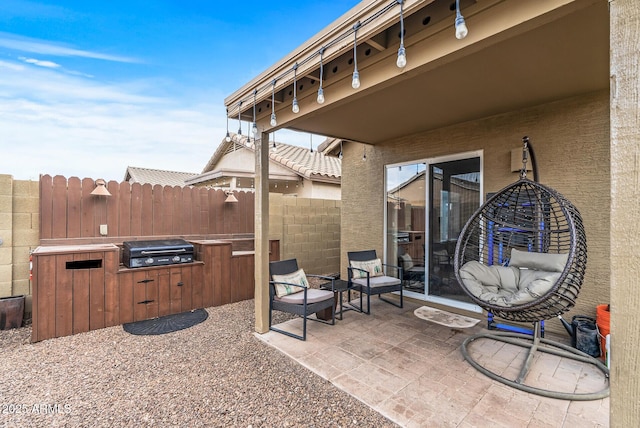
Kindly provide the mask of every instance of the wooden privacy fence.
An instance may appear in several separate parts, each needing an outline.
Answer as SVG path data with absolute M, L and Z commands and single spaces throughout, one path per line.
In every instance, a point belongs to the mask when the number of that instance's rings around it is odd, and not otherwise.
M 112 196 L 90 195 L 96 186 L 95 179 L 57 176 L 43 175 L 40 179 L 40 241 L 82 238 L 161 236 L 199 236 L 233 234 L 254 234 L 254 194 L 246 192 L 234 192 L 238 203 L 225 203 L 226 193 L 222 190 L 193 187 L 176 187 L 124 182 L 109 181 L 106 186 Z M 100 235 L 100 225 L 107 225 L 107 235 Z

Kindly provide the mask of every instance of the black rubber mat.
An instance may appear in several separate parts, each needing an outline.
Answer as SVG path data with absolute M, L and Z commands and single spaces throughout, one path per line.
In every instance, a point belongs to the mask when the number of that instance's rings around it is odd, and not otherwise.
M 194 326 L 206 320 L 208 316 L 207 310 L 202 309 L 164 316 L 158 318 L 123 324 L 123 327 L 126 332 L 136 335 L 157 335 L 164 334 L 181 330 Z

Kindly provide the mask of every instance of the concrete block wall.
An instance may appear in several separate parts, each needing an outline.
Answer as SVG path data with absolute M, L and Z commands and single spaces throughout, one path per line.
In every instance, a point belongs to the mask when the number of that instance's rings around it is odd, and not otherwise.
M 338 273 L 340 268 L 340 243 L 341 201 L 335 200 L 300 198 L 277 194 L 270 194 L 270 239 L 280 239 L 281 259 L 296 258 L 300 267 L 304 269 L 306 273 L 321 274 Z
M 0 297 L 16 295 L 31 295 L 31 288 L 29 278 L 29 258 L 30 250 L 38 246 L 39 242 L 39 190 L 37 181 L 16 180 L 10 175 L 0 174 L 0 238 L 3 242 L 0 246 Z M 26 307 L 25 311 L 30 313 L 30 308 Z
M 12 274 L 13 256 L 12 249 L 13 235 L 12 231 L 13 227 L 13 201 L 12 197 L 13 189 L 13 181 L 11 176 L 5 175 L 0 175 L 0 239 L 2 242 L 0 245 L 0 297 L 12 296 Z

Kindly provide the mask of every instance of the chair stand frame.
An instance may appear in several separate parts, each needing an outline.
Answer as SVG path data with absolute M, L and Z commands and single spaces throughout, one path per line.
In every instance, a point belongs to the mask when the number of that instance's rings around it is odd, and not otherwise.
M 385 287 L 377 287 L 381 290 L 379 291 L 375 288 L 372 289 L 371 286 L 369 289 L 376 292 L 368 292 L 364 290 L 366 287 L 358 285 L 348 290 L 348 301 L 345 303 L 350 306 L 357 311 L 366 315 L 370 315 L 370 299 L 371 295 L 377 294 L 378 298 L 383 301 L 399 308 L 403 308 L 403 290 L 401 289 L 399 290 L 400 302 L 399 304 L 395 302 L 382 297 L 381 294 L 389 293 L 397 290 L 395 286 L 388 290 L 384 290 Z M 360 303 L 359 307 L 351 303 L 350 295 L 351 291 L 355 291 L 360 293 Z M 367 294 L 367 309 L 365 312 L 363 309 L 363 294 Z
M 476 334 L 466 339 L 461 346 L 461 351 L 466 361 L 479 371 L 489 377 L 504 384 L 523 391 L 538 395 L 557 399 L 583 401 L 596 400 L 608 397 L 610 388 L 609 369 L 597 359 L 570 346 L 540 337 L 540 324 L 536 321 L 533 336 L 519 333 L 510 333 L 504 332 Z M 581 393 L 569 393 L 538 388 L 524 384 L 525 379 L 533 362 L 534 357 L 537 351 L 544 352 L 583 363 L 595 365 L 604 375 L 607 387 L 597 392 Z M 468 348 L 470 344 L 479 339 L 489 339 L 530 349 L 516 380 L 511 380 L 499 375 L 483 366 L 471 357 Z
M 269 330 L 277 332 L 306 342 L 307 330 L 307 320 L 310 320 L 330 325 L 335 325 L 335 305 L 332 303 L 332 315 L 331 322 L 316 318 L 309 318 L 310 315 L 329 306 L 318 304 L 319 303 L 311 304 L 301 305 L 302 311 L 299 313 L 292 312 L 288 310 L 281 312 L 292 313 L 303 318 L 303 335 L 298 335 L 288 331 L 273 327 L 272 324 L 272 314 L 273 310 L 281 310 L 277 308 L 277 303 L 270 299 L 269 318 Z

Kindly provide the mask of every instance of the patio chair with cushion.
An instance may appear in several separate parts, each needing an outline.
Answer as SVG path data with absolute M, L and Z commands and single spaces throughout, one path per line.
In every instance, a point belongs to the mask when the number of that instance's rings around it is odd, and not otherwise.
M 348 268 L 349 296 L 349 302 L 351 289 L 360 292 L 360 302 L 359 307 L 349 304 L 359 311 L 363 313 L 363 294 L 367 295 L 367 307 L 366 314 L 370 314 L 370 295 L 378 295 L 379 299 L 398 307 L 403 308 L 403 287 L 402 283 L 403 273 L 403 268 L 398 266 L 383 264 L 376 254 L 376 250 L 366 250 L 364 251 L 347 252 L 349 264 Z M 394 292 L 399 292 L 400 301 L 399 304 L 381 297 L 381 294 L 391 293 Z M 395 271 L 396 276 L 391 275 L 391 271 Z
M 403 253 L 398 256 L 398 264 L 403 270 L 403 280 L 407 281 L 407 285 L 405 285 L 410 287 L 412 283 L 419 282 L 424 286 L 424 281 L 425 269 L 424 265 L 415 263 L 411 256 L 407 253 Z
M 296 258 L 287 260 L 270 262 L 269 268 L 270 274 L 269 288 L 270 292 L 269 305 L 269 329 L 301 340 L 306 340 L 307 326 L 307 319 L 333 325 L 335 324 L 334 277 L 318 275 L 306 275 L 303 269 L 299 269 Z M 272 314 L 273 310 L 299 315 L 303 318 L 303 334 L 299 335 L 272 326 Z M 325 279 L 331 283 L 331 289 L 317 289 L 309 288 L 307 277 L 316 277 Z M 310 315 L 331 307 L 331 321 L 326 321 L 316 318 L 309 318 Z

